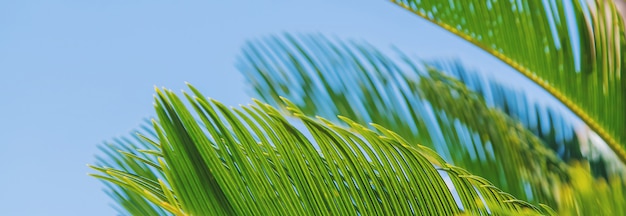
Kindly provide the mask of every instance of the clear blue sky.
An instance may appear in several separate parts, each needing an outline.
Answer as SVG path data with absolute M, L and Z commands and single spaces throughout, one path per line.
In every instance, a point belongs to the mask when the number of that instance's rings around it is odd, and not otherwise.
M 142 123 L 142 119 L 153 115 L 152 105 L 153 85 L 164 86 L 177 90 L 183 89 L 185 81 L 191 82 L 207 95 L 231 105 L 248 103 L 250 95 L 243 79 L 234 66 L 235 59 L 245 40 L 284 32 L 303 33 L 321 33 L 339 38 L 364 40 L 380 48 L 389 48 L 392 44 L 409 54 L 425 58 L 459 58 L 467 65 L 480 70 L 501 72 L 509 69 L 493 58 L 448 33 L 386 1 L 359 1 L 359 4 L 332 0 L 299 2 L 271 0 L 243 1 L 226 1 L 104 0 L 62 0 L 52 1 L 0 0 L 0 163 L 0 215 L 115 215 L 115 211 L 109 206 L 112 202 L 102 191 L 101 183 L 85 174 L 91 172 L 85 165 L 93 162 L 99 144 L 114 137 L 125 135 Z

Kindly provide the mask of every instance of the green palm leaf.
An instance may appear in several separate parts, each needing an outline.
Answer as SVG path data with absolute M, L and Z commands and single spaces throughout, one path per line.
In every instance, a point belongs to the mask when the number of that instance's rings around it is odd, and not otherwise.
M 536 83 L 554 96 L 577 115 L 609 145 L 622 161 L 626 163 L 626 111 L 626 80 L 622 79 L 626 69 L 623 66 L 626 59 L 622 55 L 626 49 L 626 42 L 623 23 L 612 1 L 600 0 L 589 1 L 583 0 L 514 0 L 510 1 L 458 0 L 443 1 L 439 0 L 391 0 L 397 4 L 469 41 L 500 59 Z
M 623 175 L 626 167 L 612 151 L 605 151 L 607 144 L 586 138 L 593 134 L 583 125 L 569 112 L 553 105 L 543 104 L 533 99 L 529 93 L 512 88 L 480 73 L 466 69 L 459 62 L 439 61 L 433 61 L 428 64 L 458 79 L 465 84 L 472 90 L 483 96 L 489 105 L 500 109 L 505 113 L 521 123 L 539 138 L 563 160 L 567 163 L 585 160 L 589 163 L 591 172 L 597 177 L 608 179 L 615 175 Z
M 140 176 L 151 181 L 158 181 L 159 178 L 164 178 L 158 165 L 157 157 L 137 151 L 137 149 L 144 149 L 157 150 L 156 146 L 151 144 L 138 135 L 134 135 L 131 139 L 123 138 L 115 139 L 113 143 L 108 143 L 98 147 L 105 156 L 97 156 L 97 160 L 96 164 L 100 167 L 115 167 L 121 170 Z M 107 188 L 107 194 L 116 201 L 121 208 L 117 208 L 118 212 L 133 215 L 169 215 L 166 211 L 146 198 L 129 187 L 119 187 L 117 184 L 111 183 L 117 180 L 104 176 L 100 176 L 104 181 Z M 144 127 L 141 133 L 149 135 L 152 133 L 150 129 Z M 106 172 L 103 168 L 99 170 Z
M 536 137 L 521 125 L 501 112 L 488 107 L 480 96 L 468 90 L 463 84 L 421 64 L 415 64 L 408 59 L 401 63 L 397 63 L 369 46 L 344 43 L 333 43 L 319 36 L 301 37 L 295 38 L 288 35 L 283 39 L 276 37 L 246 46 L 238 67 L 246 76 L 259 96 L 270 103 L 279 104 L 281 95 L 291 100 L 309 116 L 319 115 L 337 122 L 336 115 L 342 115 L 361 123 L 374 122 L 395 131 L 411 143 L 419 143 L 434 149 L 449 161 L 491 181 L 497 186 L 523 199 L 554 205 L 557 201 L 553 196 L 553 189 L 569 178 L 566 165 Z
M 152 122 L 158 138 L 151 142 L 157 150 L 150 155 L 158 155 L 158 169 L 163 177 L 156 180 L 138 173 L 131 173 L 133 169 L 105 167 L 93 167 L 102 173 L 97 177 L 137 193 L 161 208 L 178 215 L 221 215 L 225 214 L 248 215 L 398 215 L 417 214 L 436 215 L 505 213 L 524 214 L 551 213 L 550 208 L 542 210 L 499 190 L 484 179 L 447 163 L 427 147 L 409 143 L 398 135 L 382 127 L 374 125 L 380 132 L 375 132 L 346 118 L 347 130 L 321 118 L 317 120 L 307 117 L 293 105 L 285 106 L 307 129 L 300 129 L 281 115 L 278 111 L 268 105 L 260 103 L 235 109 L 207 99 L 191 87 L 195 95 L 184 94 L 193 110 L 188 109 L 180 98 L 169 90 L 159 91 L 155 106 L 159 119 Z M 137 158 L 125 154 L 112 157 Z
M 427 63 L 438 70 L 459 80 L 470 89 L 483 97 L 488 105 L 499 109 L 512 118 L 520 122 L 547 145 L 551 149 L 556 152 L 559 157 L 566 162 L 573 161 L 579 161 L 584 158 L 580 148 L 580 140 L 577 139 L 574 119 L 566 113 L 554 106 L 543 104 L 531 98 L 532 96 L 525 92 L 511 87 L 483 74 L 473 70 L 469 70 L 458 61 L 434 61 Z M 599 167 L 598 170 L 602 170 L 605 168 Z

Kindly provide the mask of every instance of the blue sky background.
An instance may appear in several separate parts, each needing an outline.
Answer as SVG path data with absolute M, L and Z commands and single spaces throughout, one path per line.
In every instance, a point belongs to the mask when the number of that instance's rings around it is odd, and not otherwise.
M 505 72 L 509 70 L 505 65 L 456 37 L 386 1 L 315 1 L 226 1 L 105 0 L 2 0 L 0 5 L 0 155 L 0 215 L 115 215 L 111 200 L 102 192 L 102 184 L 88 175 L 87 163 L 93 163 L 97 145 L 113 138 L 126 135 L 154 113 L 152 106 L 153 85 L 164 86 L 175 90 L 184 89 L 184 81 L 191 82 L 208 96 L 230 105 L 249 103 L 249 89 L 233 64 L 245 40 L 286 32 L 295 33 L 319 33 L 344 39 L 364 40 L 386 51 L 393 45 L 411 55 L 423 58 L 458 58 L 471 68 L 493 72 L 504 82 L 519 83 L 520 76 Z

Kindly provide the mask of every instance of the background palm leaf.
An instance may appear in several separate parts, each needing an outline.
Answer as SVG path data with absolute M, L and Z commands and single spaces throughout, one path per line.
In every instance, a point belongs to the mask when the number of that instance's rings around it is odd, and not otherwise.
M 626 47 L 623 23 L 612 1 L 600 0 L 589 1 L 583 0 L 517 0 L 510 1 L 456 0 L 447 1 L 430 0 L 393 0 L 397 4 L 463 38 L 499 58 L 546 90 L 574 112 L 612 148 L 623 162 L 626 161 L 626 111 L 626 81 L 622 78 L 625 72 L 624 65 L 626 59 L 622 55 Z
M 270 106 L 262 103 L 237 109 L 230 109 L 217 102 L 208 100 L 193 88 L 195 96 L 184 94 L 194 111 L 188 109 L 178 97 L 169 90 L 159 91 L 156 106 L 159 119 L 153 123 L 158 139 L 153 141 L 145 139 L 148 143 L 154 143 L 158 150 L 149 154 L 157 156 L 157 170 L 162 173 L 163 179 L 154 180 L 121 166 L 109 167 L 93 167 L 103 173 L 95 176 L 142 195 L 154 204 L 175 214 L 203 215 L 224 214 L 253 215 L 298 214 L 306 215 L 327 214 L 425 214 L 448 215 L 464 212 L 473 214 L 502 213 L 530 214 L 544 211 L 499 190 L 484 179 L 448 164 L 432 151 L 420 145 L 410 144 L 398 135 L 376 124 L 380 134 L 348 119 L 344 119 L 349 128 L 345 129 L 323 119 L 315 120 L 305 116 L 295 106 L 285 106 L 308 128 L 301 131 Z M 127 158 L 142 158 L 123 154 Z M 197 115 L 200 121 L 192 116 Z
M 429 64 L 441 71 L 458 79 L 470 89 L 483 96 L 488 105 L 499 109 L 514 119 L 520 122 L 539 138 L 565 162 L 579 162 L 584 159 L 589 162 L 591 172 L 597 177 L 608 179 L 614 175 L 623 175 L 625 167 L 614 152 L 603 150 L 608 148 L 604 142 L 599 142 L 589 137 L 594 135 L 593 131 L 588 131 L 582 123 L 566 110 L 534 100 L 529 93 L 503 85 L 502 83 L 475 71 L 467 69 L 457 61 L 430 61 Z
M 337 114 L 349 117 L 361 123 L 374 122 L 395 131 L 412 143 L 419 143 L 435 149 L 448 160 L 494 182 L 498 186 L 518 197 L 536 202 L 555 204 L 554 189 L 569 178 L 566 165 L 535 136 L 521 125 L 500 111 L 487 107 L 481 96 L 468 90 L 463 84 L 442 74 L 427 65 L 417 64 L 400 54 L 406 60 L 400 64 L 383 55 L 375 49 L 365 45 L 332 42 L 320 36 L 312 36 L 295 38 L 288 35 L 283 39 L 275 37 L 246 46 L 239 67 L 246 75 L 259 96 L 270 103 L 280 104 L 280 94 L 290 99 L 308 115 L 318 115 L 335 120 Z
M 574 119 L 562 110 L 549 105 L 543 104 L 529 97 L 528 93 L 511 87 L 476 71 L 467 68 L 458 61 L 432 61 L 427 63 L 440 71 L 457 79 L 464 84 L 470 89 L 483 97 L 488 106 L 495 107 L 521 123 L 546 144 L 561 158 L 565 161 L 577 161 L 583 159 L 583 154 L 580 149 L 579 142 L 576 135 Z

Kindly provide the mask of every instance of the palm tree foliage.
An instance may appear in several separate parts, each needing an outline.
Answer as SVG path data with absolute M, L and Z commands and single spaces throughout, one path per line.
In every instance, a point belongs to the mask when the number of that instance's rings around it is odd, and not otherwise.
M 115 139 L 113 143 L 109 143 L 99 147 L 99 148 L 106 157 L 97 157 L 97 164 L 101 167 L 93 167 L 94 169 L 106 172 L 102 167 L 115 167 L 119 170 L 123 170 L 125 172 L 117 172 L 118 174 L 131 173 L 135 176 L 139 176 L 151 182 L 157 182 L 164 177 L 157 160 L 158 154 L 156 154 L 158 145 L 151 144 L 145 136 L 152 137 L 156 136 L 151 128 L 144 126 L 142 130 L 137 132 L 131 139 L 125 138 Z M 121 213 L 127 213 L 133 215 L 168 215 L 167 211 L 153 203 L 141 193 L 137 193 L 132 187 L 119 187 L 120 182 L 112 178 L 104 178 L 108 189 L 107 192 L 109 196 L 116 200 L 121 208 L 116 209 Z M 140 133 L 145 135 L 139 135 Z M 141 155 L 141 157 L 136 156 Z
M 474 82 L 464 68 L 449 62 L 435 63 L 416 62 L 399 52 L 400 60 L 388 57 L 370 46 L 362 43 L 333 42 L 320 36 L 294 37 L 288 35 L 248 43 L 238 65 L 263 101 L 279 108 L 257 101 L 255 105 L 230 108 L 203 96 L 192 87 L 193 95 L 185 94 L 186 102 L 168 90 L 157 90 L 155 107 L 158 118 L 131 139 L 120 139 L 101 148 L 106 157 L 98 158 L 94 176 L 105 181 L 110 194 L 121 206 L 120 212 L 136 215 L 259 215 L 331 214 L 335 215 L 428 214 L 556 214 L 550 207 L 562 214 L 597 214 L 620 215 L 625 212 L 624 181 L 607 169 L 599 180 L 592 173 L 602 169 L 590 168 L 575 139 L 571 139 L 571 126 L 558 114 L 551 114 L 549 119 L 530 120 L 546 109 L 538 106 L 529 111 L 512 108 L 532 106 L 523 97 L 506 90 L 496 90 L 506 95 L 499 99 Z M 626 46 L 623 23 L 611 2 L 602 0 L 449 0 L 407 0 L 393 2 L 465 39 L 497 57 L 543 88 L 566 106 L 602 138 L 623 162 L 626 157 L 624 146 L 626 142 L 626 81 L 622 80 L 624 59 L 621 55 Z M 548 122 L 550 130 L 542 130 L 540 122 Z M 611 163 L 621 163 L 613 158 L 602 158 Z M 483 95 L 497 104 L 486 103 Z
M 520 198 L 554 204 L 554 199 L 550 197 L 554 186 L 550 181 L 554 181 L 557 185 L 568 178 L 566 165 L 535 136 L 509 117 L 497 110 L 488 108 L 480 96 L 470 91 L 461 83 L 425 65 L 417 65 L 405 58 L 404 64 L 397 63 L 369 46 L 340 43 L 335 44 L 322 37 L 303 37 L 299 40 L 287 35 L 284 41 L 275 37 L 262 43 L 250 44 L 245 48 L 240 67 L 257 93 L 263 100 L 278 105 L 281 95 L 291 100 L 309 116 L 317 115 L 337 121 L 336 115 L 346 116 L 362 124 L 373 122 L 394 131 L 412 143 L 424 145 L 434 149 L 449 161 L 491 181 L 497 186 Z M 527 192 L 530 183 L 531 192 Z
M 392 0 L 397 4 L 463 38 L 497 57 L 546 90 L 568 107 L 605 140 L 622 161 L 626 163 L 626 111 L 626 80 L 622 79 L 626 70 L 623 66 L 626 60 L 622 55 L 626 49 L 626 41 L 623 22 L 612 1 L 600 0 L 519 0 L 501 1 L 493 0 L 482 1 L 452 0 L 448 1 L 432 0 Z
M 285 106 L 289 112 L 306 126 L 306 130 L 300 130 L 286 119 L 279 111 L 263 103 L 239 108 L 228 108 L 218 102 L 207 99 L 190 86 L 195 95 L 184 94 L 193 110 L 187 109 L 182 100 L 169 90 L 157 91 L 156 109 L 159 119 L 152 122 L 159 141 L 146 138 L 141 142 L 154 144 L 154 148 L 143 150 L 144 154 L 120 153 L 127 160 L 118 166 L 127 168 L 93 167 L 102 173 L 95 176 L 139 194 L 152 203 L 146 207 L 157 207 L 178 215 L 318 215 L 322 214 L 345 215 L 403 215 L 410 214 L 449 215 L 462 213 L 483 214 L 500 212 L 522 214 L 552 213 L 549 208 L 538 208 L 497 189 L 486 180 L 455 166 L 448 164 L 434 152 L 426 147 L 410 143 L 397 134 L 375 124 L 378 133 L 346 118 L 342 118 L 348 127 L 344 128 L 321 118 L 317 120 L 307 117 L 294 105 Z M 131 160 L 136 160 L 155 169 L 163 179 L 156 179 L 127 171 L 137 171 L 137 167 L 127 167 Z
M 499 82 L 476 71 L 468 70 L 457 61 L 453 62 L 443 61 L 433 61 L 427 63 L 439 70 L 458 79 L 471 89 L 485 98 L 486 103 L 501 110 L 512 118 L 518 121 L 539 138 L 565 162 L 576 162 L 582 160 L 588 160 L 594 176 L 601 177 L 607 179 L 612 175 L 623 175 L 624 166 L 616 155 L 601 151 L 603 143 L 592 142 L 588 137 L 592 132 L 585 130 L 586 128 L 560 109 L 544 105 L 530 98 L 528 93 L 506 86 Z
M 446 74 L 457 79 L 470 89 L 483 97 L 488 106 L 497 108 L 512 118 L 518 121 L 539 138 L 565 162 L 582 160 L 584 156 L 580 149 L 580 143 L 576 135 L 575 122 L 559 109 L 551 106 L 547 106 L 533 99 L 525 92 L 502 83 L 479 72 L 474 70 L 468 69 L 458 61 L 430 61 L 427 64 Z

